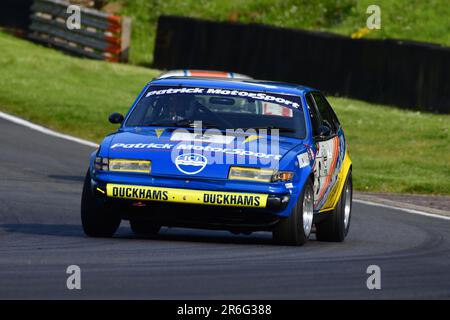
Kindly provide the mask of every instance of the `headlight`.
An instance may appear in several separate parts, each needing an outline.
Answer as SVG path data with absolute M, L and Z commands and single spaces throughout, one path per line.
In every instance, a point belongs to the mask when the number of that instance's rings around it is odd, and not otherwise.
M 149 173 L 151 172 L 151 161 L 145 160 L 123 159 L 109 159 L 109 170 L 112 171 L 130 172 Z
M 94 166 L 96 170 L 109 171 L 129 172 L 150 173 L 151 171 L 151 161 L 147 160 L 123 159 L 111 159 L 99 157 L 96 157 Z
M 253 181 L 266 182 L 291 181 L 294 173 L 287 171 L 276 171 L 272 169 L 251 168 L 243 167 L 231 167 L 229 172 L 228 179 L 241 180 Z

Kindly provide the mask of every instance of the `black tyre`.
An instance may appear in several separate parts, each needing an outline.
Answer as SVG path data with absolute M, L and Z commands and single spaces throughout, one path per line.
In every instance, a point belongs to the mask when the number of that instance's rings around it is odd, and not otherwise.
M 311 232 L 313 217 L 313 205 L 314 201 L 313 196 L 313 186 L 311 180 L 307 180 L 300 196 L 289 217 L 282 220 L 276 225 L 273 231 L 273 239 L 275 243 L 286 245 L 303 245 L 308 239 Z
M 121 220 L 120 216 L 118 215 L 101 200 L 103 199 L 98 199 L 93 192 L 91 186 L 91 179 L 89 169 L 85 178 L 82 195 L 81 206 L 81 217 L 83 229 L 86 235 L 93 237 L 112 237 L 119 227 Z
M 130 226 L 133 232 L 137 234 L 148 235 L 153 235 L 158 233 L 161 227 L 161 226 L 152 222 L 143 220 L 135 220 L 133 219 L 128 222 L 130 222 Z
M 339 242 L 343 242 L 348 233 L 350 225 L 352 204 L 352 181 L 351 170 L 344 185 L 343 190 L 335 210 L 324 220 L 316 224 L 316 237 L 318 241 Z

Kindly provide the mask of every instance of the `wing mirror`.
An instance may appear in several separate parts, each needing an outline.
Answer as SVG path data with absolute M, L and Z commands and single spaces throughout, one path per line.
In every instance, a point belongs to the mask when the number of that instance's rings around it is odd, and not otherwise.
M 113 123 L 114 124 L 121 124 L 123 122 L 124 118 L 124 116 L 122 114 L 118 113 L 112 113 L 109 117 L 109 122 Z
M 325 125 L 323 125 L 319 127 L 319 133 L 317 139 L 320 140 L 326 140 L 331 134 L 331 128 Z

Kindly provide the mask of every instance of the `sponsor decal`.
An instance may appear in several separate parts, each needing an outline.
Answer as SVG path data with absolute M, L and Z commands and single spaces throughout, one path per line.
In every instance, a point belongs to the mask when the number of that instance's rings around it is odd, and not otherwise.
M 146 97 L 173 94 L 201 94 L 216 95 L 229 96 L 246 97 L 258 100 L 280 104 L 296 108 L 300 108 L 300 104 L 291 100 L 277 96 L 272 95 L 261 92 L 251 92 L 239 90 L 220 89 L 214 88 L 197 88 L 173 88 L 158 90 L 149 91 L 146 95 Z
M 236 90 L 219 89 L 215 89 L 209 88 L 211 89 L 206 89 L 206 94 L 224 95 L 228 96 L 232 96 L 247 97 L 259 100 L 273 102 L 286 105 L 291 106 L 298 109 L 300 105 L 298 103 L 288 100 L 284 98 L 274 96 L 259 92 L 251 92 Z
M 174 94 L 186 94 L 184 93 L 191 94 L 202 94 L 205 89 L 203 88 L 169 88 L 169 89 L 149 91 L 146 95 L 146 97 L 157 95 Z
M 212 205 L 224 206 L 253 207 L 263 208 L 266 206 L 268 195 L 266 194 L 243 193 L 225 192 L 198 190 L 154 187 L 127 185 L 107 184 L 107 196 L 109 197 L 126 199 L 141 200 L 169 202 Z
M 269 115 L 287 117 L 293 117 L 293 110 L 285 107 L 281 108 L 276 104 L 265 102 L 263 105 L 263 114 L 265 115 Z
M 243 149 L 225 148 L 211 146 L 207 146 L 188 144 L 179 144 L 176 149 L 181 150 L 190 150 L 206 152 L 217 152 L 231 155 L 246 156 L 251 156 L 261 158 L 272 158 L 278 160 L 282 157 L 279 155 L 269 154 L 247 150 Z
M 208 204 L 226 205 L 249 206 L 254 206 L 258 207 L 260 204 L 260 196 L 232 194 L 231 195 L 227 194 L 209 194 L 205 193 L 203 196 L 203 203 Z
M 216 152 L 228 154 L 233 155 L 244 156 L 248 156 L 260 158 L 264 158 L 277 160 L 281 159 L 282 156 L 278 154 L 270 154 L 261 152 L 257 152 L 238 148 L 226 148 L 211 146 L 207 146 L 184 143 L 180 143 L 176 145 L 176 150 L 187 150 L 207 152 Z M 115 143 L 109 148 L 114 149 L 164 149 L 171 150 L 176 144 L 165 143 L 137 143 L 129 144 L 119 143 Z
M 202 171 L 206 166 L 208 162 L 206 157 L 200 154 L 192 153 L 186 154 L 180 154 L 175 160 L 175 164 L 178 170 L 182 172 L 189 175 L 194 175 Z
M 155 129 L 155 131 L 157 138 L 161 138 L 159 137 L 164 133 L 165 129 Z
M 115 143 L 109 148 L 113 149 L 117 148 L 126 149 L 171 149 L 173 146 L 173 144 L 169 144 L 165 143 L 166 144 L 156 143 L 137 143 L 129 144 L 119 143 Z
M 145 189 L 137 187 L 130 187 L 112 186 L 112 192 L 108 193 L 108 197 L 109 196 L 120 198 L 144 199 L 146 200 L 167 201 L 168 199 L 168 191 Z
M 330 192 L 335 185 L 338 179 L 338 175 L 342 161 L 338 161 L 340 158 L 340 153 L 342 152 L 339 148 L 339 137 L 335 137 L 323 142 L 319 142 L 319 149 L 317 155 L 316 161 L 318 165 L 318 170 L 315 174 L 317 177 L 315 185 L 315 201 L 314 208 L 321 210 L 328 210 L 324 205 L 328 201 Z
M 298 155 L 297 156 L 298 164 L 299 168 L 302 168 L 310 165 L 310 159 L 307 152 L 305 152 Z

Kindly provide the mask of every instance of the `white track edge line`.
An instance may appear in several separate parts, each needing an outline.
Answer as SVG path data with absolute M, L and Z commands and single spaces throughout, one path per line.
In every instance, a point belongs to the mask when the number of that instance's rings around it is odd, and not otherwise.
M 33 123 L 18 117 L 5 113 L 0 111 L 0 118 L 31 129 L 48 135 L 75 142 L 84 145 L 97 148 L 98 144 L 94 143 L 94 142 L 82 139 L 72 136 L 54 131 L 39 125 Z
M 0 111 L 0 118 L 4 119 L 9 121 L 29 128 L 48 135 L 64 139 L 84 145 L 97 148 L 99 145 L 93 142 L 68 135 L 57 132 L 44 127 L 33 123 L 23 119 Z M 447 220 L 450 220 L 450 217 L 425 212 L 416 210 L 398 207 L 362 200 L 354 199 L 355 202 L 373 206 L 385 207 L 390 209 L 399 210 L 410 213 L 436 218 Z
M 441 219 L 446 220 L 450 220 L 450 217 L 442 215 L 429 213 L 427 212 L 411 209 L 404 208 L 395 206 L 392 206 L 384 204 L 368 201 L 356 199 L 353 199 L 353 201 L 359 203 L 367 205 L 376 206 L 382 207 L 395 210 L 398 210 L 410 213 L 429 217 Z

